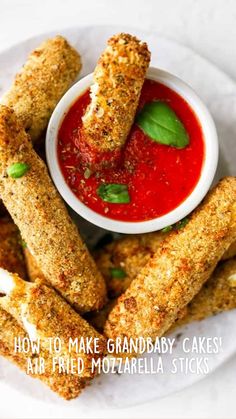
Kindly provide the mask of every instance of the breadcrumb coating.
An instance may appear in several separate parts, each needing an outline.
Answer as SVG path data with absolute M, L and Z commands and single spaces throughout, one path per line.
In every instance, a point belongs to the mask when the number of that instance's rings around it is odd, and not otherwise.
M 77 376 L 72 374 L 60 373 L 56 369 L 53 373 L 52 366 L 52 356 L 45 350 L 41 348 L 40 354 L 33 354 L 32 351 L 28 353 L 14 351 L 14 338 L 18 336 L 21 340 L 29 337 L 16 320 L 8 313 L 0 307 L 0 355 L 8 359 L 25 372 L 28 358 L 29 358 L 33 364 L 40 355 L 45 361 L 45 373 L 39 374 L 32 374 L 32 378 L 37 378 L 47 385 L 60 396 L 68 400 L 77 397 L 85 386 L 88 379 L 82 379 Z M 17 273 L 20 277 L 26 278 L 25 264 L 22 252 L 22 248 L 19 239 L 19 233 L 17 228 L 9 218 L 5 218 L 0 221 L 0 267 L 12 272 Z
M 108 41 L 108 45 L 100 58 L 94 71 L 93 79 L 94 83 L 91 88 L 91 102 L 83 118 L 84 134 L 85 141 L 93 148 L 103 152 L 119 149 L 123 146 L 133 123 L 146 73 L 150 60 L 150 53 L 148 49 L 147 44 L 140 41 L 135 37 L 125 33 L 121 33 L 111 37 Z
M 37 374 L 29 374 L 32 378 L 36 378 L 44 383 L 53 391 L 63 398 L 69 400 L 77 397 L 85 386 L 90 381 L 87 379 L 83 379 L 74 374 L 59 373 L 57 369 L 53 373 L 53 363 L 52 356 L 48 351 L 41 347 L 39 354 L 36 354 L 31 351 L 27 352 L 15 352 L 14 347 L 14 338 L 17 337 L 22 340 L 29 337 L 27 334 L 19 324 L 11 315 L 1 308 L 0 309 L 0 355 L 17 365 L 22 370 L 26 373 L 28 358 L 34 366 L 38 358 L 41 357 L 45 360 L 45 373 Z
M 128 287 L 132 281 L 138 274 L 140 271 L 148 262 L 157 250 L 161 244 L 170 233 L 158 231 L 151 233 L 126 236 L 114 241 L 95 253 L 94 255 L 96 263 L 106 281 L 108 293 L 109 297 L 112 299 L 122 294 Z M 222 260 L 230 259 L 236 255 L 236 242 L 234 242 L 224 254 Z M 117 268 L 124 270 L 124 278 L 117 278 L 112 276 L 112 271 Z
M 24 254 L 26 263 L 27 271 L 29 279 L 31 282 L 35 282 L 36 279 L 39 279 L 43 281 L 47 282 L 45 277 L 42 272 L 39 268 L 37 264 L 35 259 L 29 251 L 27 247 L 24 250 Z
M 13 109 L 34 143 L 40 141 L 41 137 L 47 126 L 50 117 L 57 103 L 75 80 L 81 68 L 81 61 L 80 56 L 76 50 L 61 36 L 57 36 L 53 38 L 45 41 L 34 51 L 29 56 L 25 64 L 21 70 L 17 75 L 10 89 L 2 99 L 2 103 Z
M 29 137 L 26 133 L 12 110 L 0 104 L 0 195 L 5 205 L 19 229 L 23 239 L 26 243 L 29 250 L 35 258 L 37 264 L 47 280 L 79 311 L 83 312 L 101 308 L 105 301 L 106 291 L 105 283 L 86 247 L 79 235 L 77 228 L 70 218 L 63 202 L 56 190 L 50 178 L 45 164 L 34 151 Z M 29 170 L 22 177 L 15 179 L 8 175 L 7 171 L 13 164 L 19 162 L 27 163 Z
M 179 327 L 183 325 L 194 321 L 198 321 L 225 311 L 228 311 L 236 308 L 236 260 L 235 258 L 219 264 L 210 278 L 203 286 L 200 291 L 187 306 L 185 315 L 174 324 L 171 329 Z
M 211 276 L 190 303 L 178 314 L 178 318 L 168 331 L 169 334 L 183 325 L 204 319 L 218 314 L 222 312 L 229 311 L 236 308 L 236 258 L 228 260 L 219 264 Z M 87 316 L 88 322 L 102 334 L 105 323 L 110 312 L 116 303 L 116 299 L 114 299 L 109 301 L 103 309 L 99 311 L 90 313 Z
M 0 220 L 0 267 L 8 270 L 11 272 L 19 274 L 25 280 L 27 277 L 25 262 L 24 257 L 22 250 L 21 240 L 19 232 L 17 228 L 9 217 L 5 217 Z
M 97 359 L 104 356 L 106 348 L 106 339 L 97 332 L 83 319 L 73 309 L 57 292 L 39 280 L 34 283 L 30 283 L 22 280 L 17 274 L 10 274 L 2 269 L 0 269 L 0 287 L 4 290 L 6 295 L 0 298 L 0 303 L 1 307 L 15 318 L 21 326 L 29 335 L 32 340 L 40 339 L 40 344 L 46 351 L 50 350 L 49 338 L 60 338 L 62 345 L 59 355 L 52 344 L 51 355 L 55 357 L 65 357 L 65 359 L 79 357 L 83 360 L 84 368 L 78 376 L 82 378 L 93 378 L 96 374 L 96 370 L 92 365 L 92 358 Z M 94 341 L 90 344 L 91 352 L 83 351 L 74 347 L 69 350 L 69 341 L 82 338 L 97 339 L 99 348 L 95 350 Z M 10 277 L 10 290 L 5 291 L 6 285 L 5 278 L 6 274 L 8 283 Z
M 229 177 L 223 179 L 207 196 L 201 205 L 193 212 L 187 225 L 181 229 L 170 234 L 164 241 L 148 263 L 134 280 L 124 294 L 119 298 L 117 303 L 111 312 L 105 325 L 105 333 L 109 338 L 126 337 L 137 338 L 141 336 L 155 338 L 164 334 L 176 320 L 180 311 L 190 302 L 210 276 L 224 253 L 236 239 L 236 178 Z

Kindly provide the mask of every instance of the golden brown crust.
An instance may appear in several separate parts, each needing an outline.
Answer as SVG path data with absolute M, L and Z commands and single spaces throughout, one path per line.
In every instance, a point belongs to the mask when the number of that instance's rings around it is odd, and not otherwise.
M 198 209 L 193 212 L 187 225 L 180 230 L 169 235 L 148 263 L 134 280 L 124 294 L 118 299 L 118 303 L 111 312 L 105 326 L 105 334 L 110 338 L 121 337 L 125 336 L 135 338 L 140 336 L 153 338 L 163 335 L 175 321 L 180 311 L 190 302 L 210 276 L 223 254 L 236 238 L 236 178 L 224 178 L 208 195 Z
M 19 353 L 14 351 L 14 338 L 18 337 L 21 339 L 27 338 L 28 336 L 15 319 L 11 315 L 1 308 L 0 309 L 0 355 L 5 357 L 15 364 L 25 372 L 27 365 L 27 359 L 30 358 L 32 362 L 39 356 L 43 357 L 45 360 L 45 373 L 38 375 L 32 375 L 33 378 L 38 378 L 47 385 L 55 392 L 67 400 L 77 397 L 86 384 L 87 380 L 79 378 L 78 376 L 72 374 L 60 373 L 56 370 L 52 373 L 52 356 L 45 350 L 41 348 L 40 354 L 36 355 L 31 352 L 27 353 L 21 352 Z M 6 218 L 0 221 L 0 267 L 6 269 L 11 272 L 15 272 L 19 275 L 26 275 L 24 262 L 21 245 L 19 241 L 19 234 L 18 230 L 11 220 Z
M 48 352 L 50 347 L 49 342 L 49 338 L 60 338 L 62 344 L 60 356 L 75 358 L 79 356 L 84 361 L 84 368 L 80 375 L 80 378 L 93 378 L 96 373 L 92 366 L 92 358 L 97 359 L 104 355 L 106 348 L 106 342 L 104 338 L 73 310 L 69 304 L 50 287 L 40 281 L 33 283 L 28 283 L 22 280 L 15 274 L 10 274 L 14 284 L 14 288 L 6 295 L 0 298 L 0 303 L 1 307 L 14 317 L 18 322 L 26 331 L 29 324 L 34 335 L 32 339 L 40 339 L 41 346 Z M 73 340 L 82 338 L 97 338 L 99 350 L 87 353 L 80 351 L 76 352 L 74 348 L 69 352 L 69 342 L 71 338 Z M 52 347 L 51 356 L 59 356 Z M 94 350 L 94 341 L 91 346 Z M 0 271 L 0 281 L 2 280 Z
M 0 267 L 8 270 L 13 273 L 18 273 L 21 277 L 25 279 L 27 278 L 25 262 L 24 259 L 19 231 L 12 221 L 7 217 L 0 219 Z
M 14 338 L 17 337 L 21 339 L 29 338 L 27 334 L 18 323 L 11 315 L 1 308 L 0 309 L 0 355 L 5 357 L 15 364 L 22 370 L 26 372 L 28 357 L 34 366 L 35 359 L 41 356 L 45 361 L 45 373 L 39 374 L 30 374 L 32 378 L 36 378 L 42 381 L 61 397 L 67 400 L 77 397 L 85 386 L 89 379 L 83 379 L 74 374 L 59 373 L 57 369 L 53 373 L 52 364 L 52 357 L 49 352 L 42 348 L 41 349 L 39 354 L 33 354 L 32 351 L 27 353 L 14 351 Z
M 0 194 L 4 203 L 16 224 L 19 228 L 23 239 L 26 243 L 28 248 L 35 258 L 38 265 L 48 281 L 73 305 L 82 312 L 100 308 L 104 304 L 106 291 L 104 281 L 78 232 L 77 228 L 70 218 L 63 202 L 56 190 L 50 178 L 44 163 L 33 150 L 31 142 L 12 110 L 0 104 L 0 158 L 1 162 L 0 175 Z M 29 171 L 20 178 L 14 179 L 7 175 L 7 169 L 15 162 L 23 162 L 29 165 Z
M 85 139 L 88 144 L 99 151 L 109 151 L 119 149 L 124 145 L 134 119 L 141 91 L 150 59 L 150 54 L 146 43 L 142 43 L 135 37 L 125 33 L 121 33 L 109 39 L 107 47 L 101 56 L 95 69 L 93 78 L 94 82 L 92 89 L 92 100 L 83 118 Z
M 56 37 L 45 41 L 34 51 L 30 54 L 24 66 L 16 77 L 12 86 L 2 99 L 2 103 L 14 109 L 16 114 L 29 134 L 34 143 L 39 140 L 47 125 L 49 119 L 57 103 L 70 86 L 77 76 L 81 68 L 81 62 L 80 57 L 76 50 L 70 46 L 68 42 L 61 36 Z
M 187 306 L 185 315 L 174 324 L 173 328 L 179 327 L 190 322 L 202 320 L 213 315 L 236 308 L 236 259 L 232 259 L 219 264 L 210 278 L 203 286 L 200 291 Z
M 43 281 L 47 282 L 45 277 L 42 272 L 39 268 L 37 264 L 35 259 L 29 251 L 27 247 L 24 250 L 24 254 L 26 263 L 27 271 L 29 279 L 31 282 L 35 282 L 36 279 L 39 279 Z
M 95 260 L 98 267 L 106 281 L 108 293 L 111 298 L 119 297 L 128 287 L 132 281 L 146 264 L 157 250 L 163 240 L 167 237 L 168 233 L 155 232 L 144 234 L 126 236 L 118 240 L 114 241 L 95 253 Z M 126 276 L 123 278 L 116 278 L 112 277 L 112 268 L 121 268 L 124 272 Z
M 159 231 L 151 233 L 126 236 L 114 241 L 95 253 L 94 257 L 97 265 L 102 274 L 105 279 L 107 286 L 108 294 L 110 298 L 115 298 L 122 294 L 128 287 L 132 281 L 138 274 L 143 267 L 145 266 L 166 237 L 170 234 Z M 236 255 L 236 242 L 234 242 L 225 253 L 222 258 L 222 260 L 230 259 Z M 114 278 L 112 275 L 112 269 L 119 268 L 123 270 L 126 276 L 123 278 Z

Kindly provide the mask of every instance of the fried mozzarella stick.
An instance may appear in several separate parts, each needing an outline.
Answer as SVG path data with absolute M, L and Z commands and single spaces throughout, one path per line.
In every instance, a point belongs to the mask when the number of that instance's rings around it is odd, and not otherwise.
M 57 36 L 53 38 L 45 41 L 34 51 L 29 56 L 24 66 L 16 77 L 12 86 L 2 99 L 2 103 L 14 109 L 15 112 L 34 143 L 39 140 L 46 128 L 49 119 L 57 103 L 70 86 L 77 76 L 81 68 L 81 61 L 78 52 L 73 48 L 69 44 L 62 36 Z
M 29 250 L 35 258 L 36 262 L 48 281 L 74 306 L 81 312 L 97 309 L 103 305 L 106 291 L 104 281 L 80 236 L 76 227 L 70 218 L 63 202 L 56 190 L 50 178 L 44 163 L 34 151 L 30 140 L 12 110 L 0 104 L 0 195 L 15 223 L 19 227 L 23 239 L 26 243 Z M 22 171 L 19 178 L 15 178 L 15 168 Z M 14 177 L 11 176 L 13 170 Z
M 181 326 L 195 321 L 199 321 L 217 314 L 234 309 L 236 308 L 236 259 L 231 259 L 219 264 L 211 276 L 203 286 L 197 295 L 193 299 L 184 309 L 181 313 L 181 318 L 178 318 L 168 331 L 168 333 L 171 332 Z M 102 333 L 107 318 L 109 313 L 116 304 L 116 299 L 109 301 L 103 309 L 97 312 L 89 313 L 87 317 L 89 321 L 98 331 Z
M 14 339 L 17 338 L 22 341 L 28 338 L 28 335 L 19 324 L 11 315 L 1 308 L 0 309 L 0 355 L 12 362 L 26 373 L 28 360 L 30 360 L 32 365 L 35 365 L 39 357 L 43 358 L 45 363 L 45 372 L 37 374 L 29 374 L 33 378 L 37 378 L 48 386 L 51 390 L 55 392 L 61 397 L 67 400 L 77 397 L 85 386 L 90 380 L 85 378 L 81 378 L 75 374 L 63 372 L 59 372 L 57 368 L 54 371 L 53 356 L 46 350 L 41 347 L 39 355 L 31 350 L 28 352 L 18 352 L 15 350 Z
M 45 373 L 31 375 L 34 378 L 38 378 L 50 387 L 53 391 L 57 393 L 62 397 L 68 400 L 78 396 L 88 380 L 82 379 L 73 374 L 59 373 L 57 370 L 53 372 L 53 363 L 52 356 L 46 351 L 41 349 L 39 356 L 31 351 L 29 353 L 23 352 L 16 352 L 14 346 L 14 337 L 24 339 L 28 337 L 26 333 L 14 318 L 8 313 L 0 307 L 0 355 L 8 359 L 25 372 L 26 371 L 28 358 L 30 358 L 33 366 L 36 361 L 36 358 L 41 357 L 45 359 Z M 6 269 L 10 272 L 13 272 L 24 278 L 26 277 L 25 265 L 19 238 L 19 231 L 10 219 L 5 218 L 0 221 L 0 267 Z
M 118 240 L 114 241 L 95 253 L 95 260 L 98 267 L 106 281 L 108 293 L 111 299 L 117 297 L 123 293 L 140 271 L 148 262 L 160 246 L 163 241 L 167 238 L 170 232 L 157 231 L 152 233 L 126 236 Z M 222 260 L 230 259 L 236 255 L 236 242 L 234 242 L 224 254 Z M 118 276 L 120 272 L 121 277 Z
M 91 88 L 91 102 L 87 109 L 83 119 L 84 134 L 85 140 L 92 148 L 100 152 L 117 150 L 121 149 L 125 142 L 133 123 L 146 73 L 150 60 L 150 53 L 146 44 L 139 41 L 136 37 L 123 33 L 112 36 L 108 41 L 108 45 L 100 58 L 94 71 L 93 80 L 93 84 Z
M 217 314 L 234 309 L 236 308 L 236 259 L 231 259 L 219 264 L 208 281 L 203 286 L 200 291 L 186 307 L 185 315 L 175 322 L 169 331 L 181 326 L 195 321 L 199 321 Z
M 229 177 L 222 180 L 207 196 L 201 205 L 193 212 L 187 225 L 174 234 L 170 234 L 125 292 L 118 300 L 117 304 L 111 312 L 105 326 L 105 334 L 110 338 L 125 337 L 139 338 L 138 336 L 155 338 L 162 335 L 169 329 L 185 306 L 190 302 L 210 276 L 224 253 L 236 238 L 236 178 Z
M 82 378 L 93 378 L 96 373 L 96 369 L 92 366 L 92 359 L 97 359 L 103 356 L 105 352 L 106 346 L 105 338 L 99 334 L 83 319 L 73 309 L 56 291 L 45 284 L 39 281 L 32 283 L 24 281 L 16 274 L 12 274 L 0 267 L 0 292 L 5 294 L 0 300 L 0 306 L 15 318 L 21 326 L 28 334 L 32 341 L 39 339 L 42 346 L 46 351 L 50 351 L 53 356 L 65 357 L 65 359 L 80 357 L 83 363 L 83 368 L 79 376 Z M 78 344 L 78 349 L 71 343 L 81 338 L 85 339 L 91 339 L 90 351 L 82 350 Z M 61 344 L 61 351 L 58 353 L 50 343 L 53 338 L 60 338 Z

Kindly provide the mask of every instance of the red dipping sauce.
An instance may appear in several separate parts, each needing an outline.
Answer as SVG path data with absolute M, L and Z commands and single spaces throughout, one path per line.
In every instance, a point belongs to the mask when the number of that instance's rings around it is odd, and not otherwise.
M 189 135 L 190 142 L 187 147 L 180 149 L 160 144 L 152 140 L 134 123 L 122 153 L 120 164 L 116 167 L 99 169 L 86 179 L 86 169 L 82 154 L 85 149 L 79 142 L 79 134 L 82 124 L 82 117 L 90 101 L 89 91 L 84 92 L 72 106 L 66 115 L 60 127 L 58 138 L 58 157 L 61 170 L 67 183 L 79 200 L 96 212 L 109 218 L 122 221 L 144 221 L 156 218 L 168 213 L 180 205 L 191 193 L 199 180 L 204 159 L 204 141 L 202 129 L 196 116 L 186 101 L 174 91 L 158 82 L 146 79 L 142 91 L 139 106 L 140 110 L 146 103 L 156 100 L 166 101 L 182 122 Z M 130 197 L 130 203 L 122 204 L 104 202 L 97 194 L 97 189 L 102 183 L 109 184 L 127 184 Z

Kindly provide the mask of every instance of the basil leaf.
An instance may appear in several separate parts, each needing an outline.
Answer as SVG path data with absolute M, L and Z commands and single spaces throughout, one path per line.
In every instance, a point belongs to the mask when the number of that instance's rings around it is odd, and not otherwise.
M 15 179 L 22 177 L 29 169 L 29 165 L 26 163 L 22 163 L 18 162 L 20 163 L 15 163 L 10 166 L 7 170 L 7 174 L 11 177 Z
M 175 229 L 178 230 L 184 227 L 188 224 L 189 220 L 189 219 L 190 218 L 186 217 L 184 218 L 175 224 Z
M 89 179 L 92 173 L 92 171 L 88 168 L 86 168 L 84 172 L 84 177 L 85 179 Z
M 158 101 L 154 101 L 146 104 L 138 115 L 136 121 L 138 125 L 143 131 L 147 135 L 153 140 L 159 143 L 171 146 L 178 148 L 182 148 L 186 147 L 189 143 L 189 137 L 187 132 L 183 124 L 172 109 L 166 102 Z
M 161 231 L 164 233 L 170 232 L 173 228 L 173 226 L 171 225 L 164 227 Z
M 111 268 L 111 274 L 112 278 L 124 279 L 127 275 L 125 271 L 121 268 Z
M 97 193 L 103 201 L 113 203 L 129 203 L 130 201 L 130 197 L 128 191 L 127 185 L 121 184 L 102 184 L 97 188 Z

